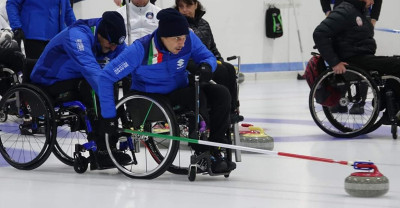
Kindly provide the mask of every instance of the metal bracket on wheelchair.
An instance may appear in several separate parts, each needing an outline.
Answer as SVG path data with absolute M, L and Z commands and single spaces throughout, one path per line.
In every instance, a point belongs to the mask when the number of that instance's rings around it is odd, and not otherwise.
M 90 150 L 95 151 L 93 152 L 97 151 L 97 146 L 95 142 L 94 141 L 90 141 L 87 143 L 85 143 L 81 145 L 82 144 L 75 144 L 75 152 L 82 152 Z

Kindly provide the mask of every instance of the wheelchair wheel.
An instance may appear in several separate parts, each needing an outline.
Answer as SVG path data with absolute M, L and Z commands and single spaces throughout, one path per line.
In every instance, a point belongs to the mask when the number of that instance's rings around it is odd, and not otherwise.
M 80 116 L 81 111 L 77 108 L 61 108 L 56 111 L 57 117 L 59 121 L 57 125 L 57 138 L 54 145 L 53 154 L 62 162 L 67 165 L 72 166 L 74 165 L 74 158 L 75 144 L 82 144 L 87 142 L 87 138 L 86 127 Z
M 358 136 L 365 133 L 373 126 L 377 119 L 379 112 L 379 106 L 380 94 L 377 86 L 370 76 L 370 75 L 359 69 L 349 66 L 344 75 L 336 75 L 330 70 L 323 73 L 319 77 L 311 90 L 309 98 L 309 107 L 312 117 L 315 122 L 323 131 L 332 136 L 336 137 L 349 138 Z M 361 108 L 364 110 L 352 112 L 352 108 Z
M 127 154 L 134 160 L 127 164 L 120 164 L 115 158 L 112 150 L 114 146 L 110 138 L 106 138 L 106 142 L 110 156 L 118 169 L 124 174 L 129 177 L 134 178 L 152 179 L 158 177 L 166 171 L 174 160 L 179 146 L 179 141 L 136 134 L 127 135 L 121 134 L 115 147 Z M 123 98 L 118 102 L 116 106 L 118 114 L 124 115 L 118 115 L 120 127 L 137 131 L 163 135 L 179 136 L 178 128 L 174 114 L 166 104 L 160 98 L 153 96 L 131 95 Z
M 6 114 L 8 118 L 5 122 L 0 122 L 0 152 L 6 162 L 17 169 L 28 170 L 34 169 L 38 167 L 46 161 L 50 154 L 56 137 L 54 122 L 54 112 L 51 104 L 38 88 L 32 85 L 26 84 L 21 84 L 12 88 L 5 94 L 0 102 L 0 112 Z

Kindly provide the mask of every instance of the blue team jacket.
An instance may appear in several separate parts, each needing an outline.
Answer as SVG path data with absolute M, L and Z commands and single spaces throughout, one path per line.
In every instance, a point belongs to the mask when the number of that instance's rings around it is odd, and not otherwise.
M 47 41 L 51 39 L 66 27 L 74 23 L 76 19 L 69 0 L 7 0 L 6 8 L 11 28 L 13 29 L 22 28 L 25 34 L 25 38 L 29 39 L 42 40 Z
M 79 78 L 85 78 L 97 93 L 97 77 L 102 69 L 98 62 L 107 62 L 115 57 L 123 51 L 126 47 L 125 42 L 123 45 L 119 45 L 115 50 L 106 54 L 102 54 L 100 45 L 97 40 L 97 27 L 101 20 L 101 18 L 95 18 L 97 19 L 80 20 L 64 30 L 53 38 L 46 47 L 36 64 L 30 76 L 32 82 L 35 83 L 46 86 L 53 84 L 60 81 Z
M 197 64 L 202 63 L 208 63 L 212 67 L 212 71 L 215 71 L 217 65 L 215 56 L 211 53 L 196 35 L 191 31 L 186 40 L 185 45 L 177 55 L 171 53 L 160 44 L 158 39 L 156 30 L 151 34 L 137 40 L 117 57 L 108 64 L 102 71 L 99 77 L 98 83 L 101 83 L 98 93 L 100 101 L 102 117 L 107 118 L 111 118 L 116 116 L 114 99 L 113 84 L 124 77 L 130 74 L 132 77 L 132 82 L 131 89 L 143 92 L 154 93 L 167 94 L 175 90 L 188 86 L 188 74 L 186 67 L 191 57 Z

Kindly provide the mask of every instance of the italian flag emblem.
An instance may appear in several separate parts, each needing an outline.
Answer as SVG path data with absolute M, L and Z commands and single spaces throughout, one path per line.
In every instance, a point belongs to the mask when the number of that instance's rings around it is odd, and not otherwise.
M 161 63 L 163 58 L 163 53 L 162 53 L 157 49 L 155 45 L 154 38 L 153 38 L 151 42 L 148 56 L 148 60 L 147 64 L 150 65 L 154 64 Z

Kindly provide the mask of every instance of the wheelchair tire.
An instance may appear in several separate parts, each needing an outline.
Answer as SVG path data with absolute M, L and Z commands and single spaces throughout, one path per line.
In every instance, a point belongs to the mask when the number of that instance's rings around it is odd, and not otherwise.
M 65 164 L 70 166 L 74 166 L 74 158 L 75 144 L 83 144 L 87 142 L 87 134 L 85 129 L 77 129 L 73 130 L 73 126 L 78 124 L 74 124 L 74 122 L 81 122 L 79 113 L 74 111 L 74 109 L 66 108 L 60 108 L 56 113 L 57 117 L 60 122 L 57 126 L 57 136 L 54 147 L 53 153 L 59 160 Z
M 342 138 L 349 138 L 358 136 L 368 132 L 368 131 L 376 122 L 379 112 L 379 106 L 380 94 L 377 86 L 370 75 L 361 70 L 354 67 L 348 66 L 345 74 L 341 75 L 335 75 L 332 70 L 327 70 L 318 77 L 310 92 L 309 99 L 309 106 L 310 112 L 314 121 L 323 131 L 332 136 Z M 321 104 L 321 97 L 325 96 L 320 94 L 322 90 L 327 89 L 327 85 L 339 93 L 337 106 L 342 106 L 342 112 L 333 111 L 333 107 L 329 107 Z M 363 100 L 363 96 L 365 97 L 363 108 L 364 112 L 361 114 L 350 114 L 349 109 Z M 361 86 L 366 89 L 365 95 L 360 95 L 363 94 L 357 89 Z M 331 93 L 329 96 L 333 95 L 335 93 Z
M 179 141 L 153 137 L 131 134 L 133 146 L 137 149 L 124 149 L 124 153 L 137 160 L 136 165 L 133 161 L 127 164 L 120 164 L 113 154 L 111 140 L 106 138 L 106 142 L 110 156 L 117 168 L 125 175 L 132 178 L 151 179 L 158 177 L 167 170 L 175 159 L 179 145 Z M 164 135 L 179 136 L 178 127 L 174 113 L 163 100 L 156 96 L 148 95 L 137 95 L 133 94 L 123 98 L 116 104 L 117 112 L 123 112 L 123 115 L 118 115 L 120 127 L 128 128 L 137 131 L 147 132 Z M 115 147 L 121 150 L 122 142 L 126 139 L 119 139 Z
M 11 88 L 3 97 L 0 103 L 0 112 L 7 114 L 8 120 L 5 122 L 0 123 L 0 152 L 6 162 L 17 169 L 26 170 L 31 170 L 37 168 L 45 162 L 51 153 L 54 142 L 56 137 L 53 106 L 41 91 L 33 85 L 29 84 L 21 84 Z
M 54 123 L 54 128 L 56 129 L 54 135 L 54 143 L 52 151 L 55 156 L 62 162 L 67 165 L 72 166 L 74 165 L 74 160 L 73 155 L 75 143 L 76 144 L 80 143 L 78 142 L 85 143 L 86 141 L 86 133 L 84 136 L 84 140 L 80 139 L 77 142 L 77 138 L 83 138 L 77 134 L 73 136 L 66 136 L 72 133 L 67 130 L 60 130 L 61 127 L 56 123 Z M 39 87 L 31 84 L 25 84 L 23 85 L 38 92 L 42 95 L 43 99 L 51 106 L 51 109 L 55 109 L 53 102 L 48 94 L 43 90 Z M 60 121 L 60 111 L 63 108 L 59 108 L 57 112 L 53 111 L 55 120 Z

